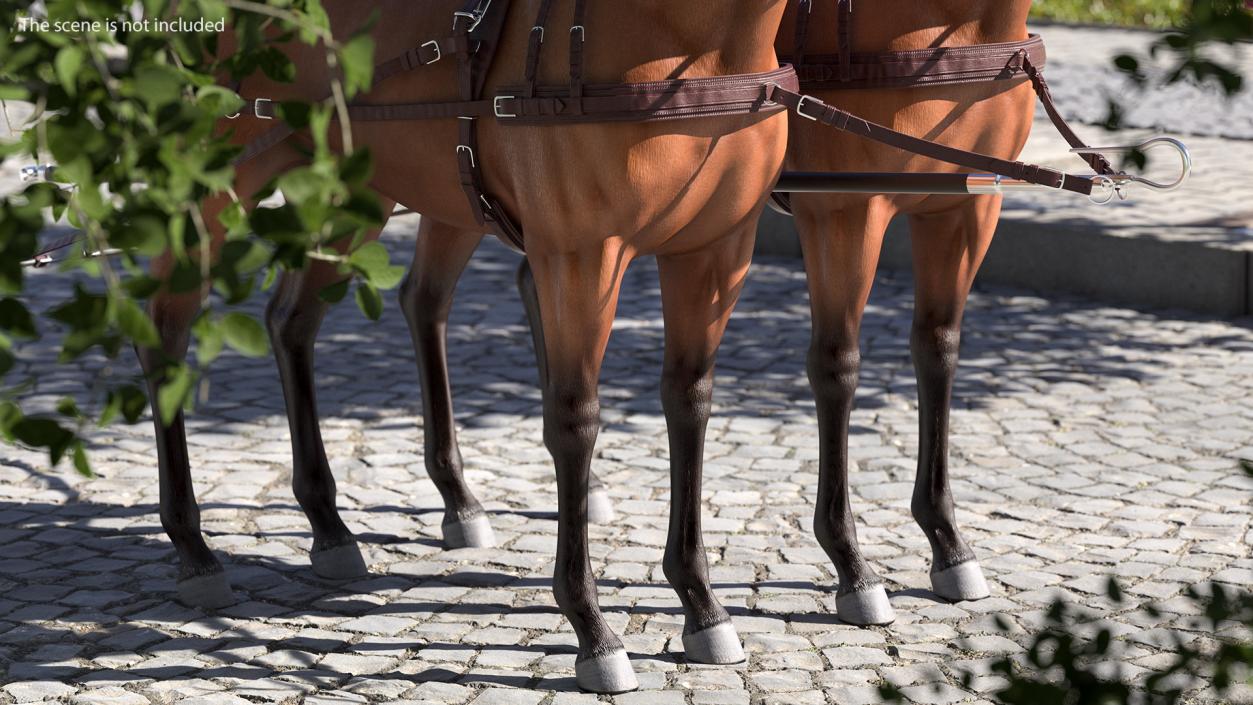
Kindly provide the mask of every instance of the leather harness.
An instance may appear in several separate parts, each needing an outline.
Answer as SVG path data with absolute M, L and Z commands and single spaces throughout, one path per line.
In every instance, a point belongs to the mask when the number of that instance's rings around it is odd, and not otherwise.
M 349 105 L 350 120 L 385 121 L 458 118 L 460 132 L 457 153 L 461 184 L 478 224 L 490 226 L 502 240 L 520 250 L 524 248 L 523 230 L 485 188 L 477 138 L 478 119 L 493 118 L 507 125 L 565 124 L 599 122 L 642 122 L 714 116 L 778 113 L 787 108 L 770 98 L 773 88 L 800 88 L 791 66 L 761 73 L 639 83 L 587 84 L 584 80 L 585 19 L 587 0 L 575 0 L 573 24 L 570 29 L 570 80 L 566 86 L 538 86 L 536 80 L 544 35 L 553 0 L 544 0 L 529 38 L 524 84 L 497 91 L 491 98 L 483 98 L 483 86 L 503 30 L 509 0 L 471 0 L 454 16 L 453 37 L 429 41 L 376 67 L 374 84 L 400 73 L 429 66 L 450 55 L 457 58 L 461 101 L 386 105 Z M 236 161 L 237 166 L 293 135 L 292 129 L 282 124 L 248 144 Z M 239 115 L 264 118 L 275 117 L 273 103 L 263 99 L 249 102 Z
M 793 64 L 803 89 L 892 89 L 1024 80 L 1029 79 L 1051 122 L 1072 148 L 1088 149 L 1058 111 L 1042 73 L 1047 57 L 1042 37 L 1032 34 L 1024 41 L 886 52 L 852 52 L 853 0 L 837 0 L 837 20 L 838 54 L 809 55 L 806 51 L 813 0 L 798 0 L 794 56 L 780 56 L 780 62 Z M 949 147 L 928 140 L 917 138 L 863 119 L 807 95 L 790 95 L 776 92 L 775 98 L 803 117 L 918 155 L 1051 188 L 1091 195 L 1094 187 L 1091 177 L 1072 175 L 1046 168 Z M 1112 164 L 1101 153 L 1079 154 L 1098 175 L 1115 174 Z M 774 192 L 771 198 L 780 209 L 791 213 L 789 193 Z
M 523 231 L 485 187 L 477 140 L 478 119 L 496 119 L 506 126 L 603 122 L 639 122 L 758 113 L 766 116 L 789 108 L 805 118 L 922 156 L 1055 189 L 1090 195 L 1094 187 L 1093 179 L 941 145 L 865 120 L 799 91 L 803 88 L 852 89 L 934 86 L 1029 79 L 1055 127 L 1072 147 L 1087 148 L 1057 111 L 1041 71 L 1047 58 L 1042 39 L 1036 34 L 1021 42 L 862 54 L 851 50 L 853 0 L 838 0 L 838 55 L 812 55 L 805 53 L 813 0 L 799 0 L 795 57 L 779 57 L 782 67 L 771 72 L 642 83 L 588 84 L 583 79 L 586 0 L 575 0 L 570 37 L 570 81 L 562 86 L 537 86 L 539 60 L 553 0 L 543 0 L 529 38 L 523 83 L 483 96 L 484 84 L 502 34 L 510 0 L 469 0 L 462 11 L 455 12 L 452 37 L 429 41 L 375 67 L 374 85 L 396 75 L 433 65 L 450 56 L 457 59 L 461 101 L 381 105 L 353 104 L 347 109 L 351 120 L 386 121 L 457 118 L 461 137 L 456 148 L 461 184 L 478 224 L 490 226 L 502 240 L 522 251 L 524 245 Z M 241 164 L 291 137 L 293 129 L 280 124 L 245 146 L 235 164 Z M 273 101 L 254 98 L 235 117 L 275 118 Z M 1082 154 L 1082 158 L 1101 176 L 1115 173 L 1108 160 L 1100 154 Z M 775 203 L 790 211 L 787 194 L 774 193 Z

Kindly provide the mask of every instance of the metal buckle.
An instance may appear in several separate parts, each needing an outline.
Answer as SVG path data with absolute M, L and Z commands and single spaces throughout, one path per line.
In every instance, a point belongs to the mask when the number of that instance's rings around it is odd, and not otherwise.
M 274 103 L 271 99 L 259 98 L 254 101 L 254 116 L 259 119 L 270 120 L 274 119 L 273 116 L 263 116 L 261 113 L 261 107 L 262 103 L 270 104 Z
M 580 35 L 580 41 L 586 42 L 586 33 L 584 25 L 576 25 L 571 27 L 570 32 L 572 34 L 577 31 Z
M 538 31 L 539 35 L 539 42 L 542 44 L 544 41 L 545 34 L 545 30 L 543 26 L 537 26 L 532 27 L 531 34 L 533 34 Z
M 472 168 L 477 168 L 474 150 L 470 147 L 466 145 L 458 145 L 456 148 L 456 154 L 460 155 L 463 151 L 469 154 L 470 162 Z
M 515 113 L 504 113 L 501 105 L 502 101 L 516 98 L 516 96 L 508 95 L 502 95 L 500 96 L 496 96 L 493 102 L 493 107 L 494 113 L 497 118 L 515 118 L 519 116 Z
M 442 59 L 442 53 L 438 41 L 432 40 L 421 45 L 419 49 L 423 49 L 429 46 L 433 47 L 435 51 L 435 58 L 427 62 L 422 62 L 422 65 L 430 65 L 439 61 Z
M 818 121 L 818 117 L 805 114 L 803 111 L 806 101 L 820 102 L 818 99 L 810 95 L 803 95 L 798 102 L 795 111 L 802 117 L 814 121 Z
M 454 12 L 453 29 L 456 30 L 457 18 L 462 17 L 469 19 L 471 23 L 470 27 L 465 31 L 472 32 L 478 27 L 490 7 L 492 0 L 485 0 L 476 8 L 471 12 L 460 11 Z

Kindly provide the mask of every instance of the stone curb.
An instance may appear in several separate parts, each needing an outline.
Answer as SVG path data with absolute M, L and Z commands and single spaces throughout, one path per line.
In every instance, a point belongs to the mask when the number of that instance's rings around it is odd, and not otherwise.
M 1104 228 L 1100 223 L 1080 220 L 1040 224 L 1028 220 L 1002 218 L 997 234 L 979 274 L 979 281 L 1049 292 L 1072 294 L 1098 300 L 1145 308 L 1176 308 L 1225 318 L 1253 315 L 1253 248 L 1223 240 L 1219 237 L 1192 237 L 1167 240 L 1153 236 L 1153 229 Z M 756 253 L 762 255 L 801 257 L 800 245 L 791 219 L 769 210 L 761 217 Z M 888 230 L 880 263 L 884 268 L 912 270 L 907 222 L 899 218 Z M 1179 235 L 1179 230 L 1212 230 L 1217 234 L 1230 233 L 1220 228 L 1171 228 L 1171 235 Z

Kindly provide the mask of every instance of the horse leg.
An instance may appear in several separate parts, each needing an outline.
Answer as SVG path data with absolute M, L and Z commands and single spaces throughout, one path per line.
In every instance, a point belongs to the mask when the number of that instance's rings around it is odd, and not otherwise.
M 447 360 L 447 323 L 456 284 L 482 238 L 478 232 L 460 230 L 430 218 L 422 217 L 411 269 L 400 291 L 400 303 L 409 327 L 417 360 L 421 385 L 424 420 L 425 463 L 428 474 L 441 494 L 445 508 L 442 530 L 446 548 L 487 547 L 495 545 L 495 538 L 489 521 L 481 505 L 465 481 L 456 433 Z
M 541 388 L 547 385 L 547 364 L 544 353 L 544 339 L 538 299 L 532 270 L 528 261 L 524 258 L 518 268 L 516 275 L 516 284 L 526 312 L 537 360 Z M 588 518 L 590 523 L 604 525 L 613 522 L 616 516 L 606 487 L 593 471 L 589 473 Z
M 742 662 L 745 658 L 741 643 L 727 613 L 712 591 L 701 528 L 701 489 L 705 435 L 712 404 L 715 356 L 730 316 L 744 284 L 754 244 L 754 231 L 748 228 L 709 252 L 658 257 L 666 336 L 661 394 L 670 439 L 672 496 L 667 544 L 663 565 L 664 573 L 684 605 L 685 623 L 682 642 L 689 662 L 725 664 Z
M 858 544 L 848 482 L 848 438 L 850 418 L 860 371 L 859 335 L 862 316 L 873 284 L 884 232 L 891 215 L 886 204 L 877 198 L 862 206 L 853 206 L 842 212 L 827 212 L 821 218 L 798 212 L 797 225 L 801 235 L 811 299 L 813 328 L 807 368 L 816 404 L 820 444 L 819 485 L 814 525 L 817 540 L 832 560 L 838 576 L 837 613 L 842 620 L 855 624 L 888 624 L 896 618 L 880 578 L 862 556 Z
M 948 439 L 950 406 L 959 353 L 961 323 L 965 304 L 975 276 L 993 237 L 1000 210 L 1000 198 L 974 199 L 960 209 L 931 215 L 917 215 L 910 218 L 916 286 L 914 319 L 911 336 L 911 349 L 918 383 L 920 426 L 918 470 L 911 507 L 914 517 L 927 536 L 933 551 L 931 578 L 934 593 L 951 600 L 972 600 L 987 597 L 990 592 L 974 553 L 961 536 L 956 523 L 948 469 Z
M 192 606 L 213 609 L 233 604 L 236 600 L 221 564 L 206 544 L 200 528 L 200 515 L 191 475 L 183 409 L 178 411 L 169 425 L 162 423 L 159 389 L 165 381 L 168 362 L 184 360 L 190 341 L 190 328 L 202 305 L 200 292 L 174 294 L 162 289 L 149 301 L 148 312 L 160 336 L 161 349 L 135 348 L 146 379 L 153 417 L 158 458 L 160 520 L 179 557 L 177 593 L 181 601 Z M 153 274 L 158 280 L 167 277 L 174 261 L 166 256 L 154 261 Z M 220 234 L 213 244 L 220 245 Z
M 589 554 L 587 501 L 591 460 L 600 425 L 598 379 L 616 308 L 627 255 L 608 241 L 596 249 L 529 255 L 534 273 L 535 290 L 544 327 L 544 358 L 547 364 L 544 387 L 544 441 L 554 460 L 558 487 L 558 541 L 553 581 L 556 603 L 572 625 L 580 643 L 575 675 L 581 689 L 599 693 L 618 693 L 637 689 L 638 683 L 623 646 L 607 625 L 599 608 Z
M 312 261 L 304 270 L 284 272 L 266 311 L 266 321 L 286 402 L 293 453 L 293 494 L 310 522 L 313 538 L 310 559 L 314 573 L 326 578 L 345 579 L 365 575 L 368 571 L 354 536 L 341 519 L 336 506 L 336 483 L 331 471 L 320 432 L 314 373 L 315 340 L 329 305 L 318 296 L 322 290 L 345 279 L 333 264 Z M 383 213 L 389 213 L 395 204 L 383 201 Z M 365 241 L 372 241 L 379 236 L 376 230 Z

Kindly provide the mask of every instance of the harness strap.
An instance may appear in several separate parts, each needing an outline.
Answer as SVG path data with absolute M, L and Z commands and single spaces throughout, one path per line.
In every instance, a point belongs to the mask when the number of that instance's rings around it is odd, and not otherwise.
M 793 59 L 803 87 L 807 90 L 824 87 L 844 89 L 874 89 L 967 84 L 1006 80 L 1017 80 L 1029 75 L 1026 69 L 1027 63 L 1042 70 L 1048 58 L 1044 43 L 1040 35 L 1031 35 L 1027 40 L 979 45 L 885 52 L 850 52 L 847 57 L 832 55 L 810 55 L 803 57 L 780 57 L 780 62 L 789 62 Z M 849 78 L 842 78 L 846 70 Z
M 799 0 L 794 42 L 795 59 L 791 63 L 797 66 L 802 65 L 805 61 L 805 52 L 808 36 L 808 31 L 810 16 L 812 12 L 813 0 Z
M 460 102 L 387 105 L 353 105 L 348 108 L 350 118 L 355 121 L 406 121 L 457 117 L 474 118 L 495 117 L 503 126 L 627 121 L 640 122 L 758 113 L 771 114 L 785 109 L 768 98 L 774 84 L 798 90 L 798 82 L 790 66 L 763 73 L 626 84 L 586 84 L 581 110 L 570 97 L 568 87 L 540 87 L 533 98 L 521 97 L 521 89 L 503 88 L 495 98 Z
M 1091 178 L 1072 175 L 1037 165 L 1026 164 L 950 147 L 912 136 L 860 118 L 811 96 L 796 93 L 780 86 L 772 87 L 770 99 L 794 110 L 802 117 L 915 154 L 982 172 L 989 172 L 1043 186 L 1088 195 L 1092 193 L 1093 185 Z
M 1023 67 L 1029 78 L 1042 105 L 1055 128 L 1072 148 L 1081 148 L 1085 149 L 1089 146 L 1077 135 L 1057 109 L 1048 86 L 1041 70 L 1034 64 L 1029 55 L 1024 54 L 1022 58 Z M 1105 175 L 1114 174 L 1116 170 L 1104 155 L 1096 153 L 1082 153 L 1078 155 L 1097 173 Z
M 544 39 L 545 30 L 554 0 L 543 0 L 540 7 L 537 18 L 529 36 L 525 72 L 526 87 L 525 92 L 526 97 L 533 97 L 535 92 L 541 50 Z
M 570 30 L 570 94 L 576 114 L 581 114 L 585 111 L 583 105 L 584 85 L 584 48 L 586 37 L 585 24 L 587 0 L 575 0 L 573 25 Z
M 850 59 L 851 53 L 852 0 L 838 0 L 838 35 L 840 59 L 840 80 L 848 83 L 851 79 L 851 63 Z

